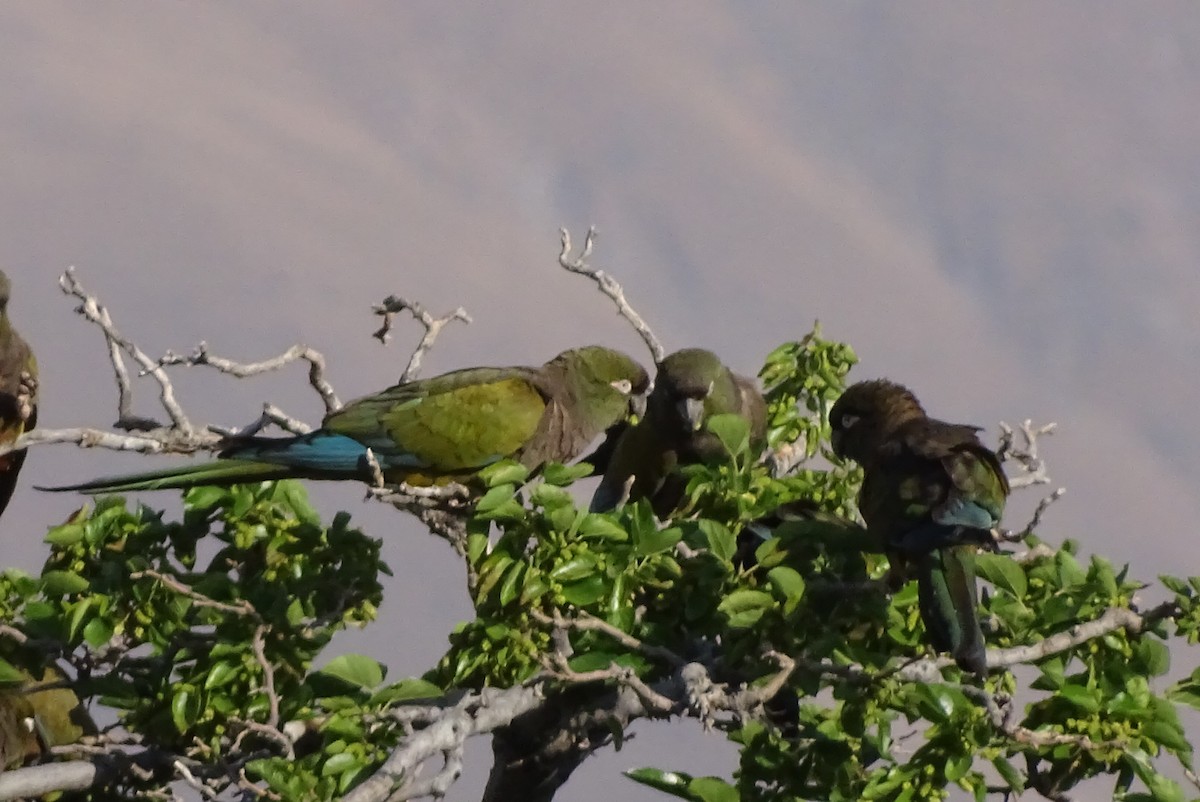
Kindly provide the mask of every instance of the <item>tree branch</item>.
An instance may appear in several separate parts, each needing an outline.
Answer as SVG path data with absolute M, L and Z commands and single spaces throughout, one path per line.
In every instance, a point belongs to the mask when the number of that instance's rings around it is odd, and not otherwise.
M 278 370 L 298 360 L 309 362 L 309 383 L 321 398 L 327 415 L 337 411 L 342 405 L 333 388 L 324 376 L 326 364 L 324 356 L 318 351 L 307 346 L 296 344 L 278 356 L 252 363 L 242 363 L 214 355 L 209 352 L 207 343 L 202 341 L 195 348 L 190 356 L 179 355 L 169 350 L 156 362 L 160 366 L 182 365 L 187 367 L 210 366 L 222 373 L 241 379 Z
M 175 398 L 173 386 L 162 366 L 148 356 L 134 344 L 120 335 L 106 308 L 100 304 L 96 297 L 88 294 L 75 275 L 74 268 L 70 266 L 58 280 L 63 293 L 77 297 L 82 302 L 75 311 L 100 328 L 105 336 L 119 391 L 117 428 L 135 431 L 159 427 L 158 423 L 131 415 L 132 390 L 128 372 L 120 352 L 128 353 L 144 372 L 152 376 L 160 385 L 160 401 L 172 422 L 172 426 L 188 437 L 193 433 L 193 428 L 188 418 Z
M 571 241 L 569 231 L 565 228 L 560 229 L 562 247 L 559 256 L 559 264 L 567 271 L 588 277 L 595 281 L 601 291 L 615 302 L 619 314 L 631 323 L 648 348 L 656 364 L 661 363 L 665 353 L 661 344 L 653 332 L 641 317 L 626 300 L 622 287 L 603 270 L 591 267 L 586 263 L 592 253 L 597 231 L 593 225 L 588 231 L 583 249 L 577 257 L 571 258 Z
M 408 363 L 398 382 L 405 383 L 416 378 L 419 373 L 423 356 L 432 348 L 443 327 L 456 319 L 468 325 L 473 320 L 462 306 L 438 318 L 432 317 L 420 303 L 395 295 L 391 295 L 373 307 L 373 312 L 383 318 L 383 323 L 373 336 L 385 344 L 389 341 L 394 319 L 397 314 L 407 310 L 426 330 L 411 355 Z

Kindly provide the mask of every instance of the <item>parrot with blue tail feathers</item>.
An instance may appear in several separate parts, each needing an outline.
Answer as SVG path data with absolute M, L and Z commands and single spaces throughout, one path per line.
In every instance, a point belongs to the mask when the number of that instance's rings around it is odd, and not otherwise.
M 882 540 L 894 564 L 909 565 L 917 575 L 920 612 L 932 646 L 939 651 L 949 652 L 961 668 L 981 676 L 987 672 L 986 647 L 978 618 L 974 556 L 979 546 L 993 545 L 991 531 L 999 523 L 1010 487 L 997 455 L 977 438 L 978 427 L 930 419 L 911 390 L 886 379 L 856 383 L 847 389 L 830 410 L 833 452 L 861 464 L 865 476 L 859 493 L 859 509 L 870 533 Z
M 228 485 L 293 478 L 371 481 L 367 450 L 371 451 L 387 482 L 427 485 L 467 480 L 482 468 L 504 459 L 515 459 L 533 470 L 549 461 L 565 462 L 577 456 L 600 434 L 627 415 L 639 413 L 650 380 L 643 367 L 623 353 L 596 345 L 567 350 L 540 367 L 474 367 L 397 385 L 351 402 L 326 417 L 321 428 L 311 433 L 288 438 L 233 438 L 215 461 L 199 465 L 99 479 L 43 490 L 94 493 L 189 488 L 204 485 Z

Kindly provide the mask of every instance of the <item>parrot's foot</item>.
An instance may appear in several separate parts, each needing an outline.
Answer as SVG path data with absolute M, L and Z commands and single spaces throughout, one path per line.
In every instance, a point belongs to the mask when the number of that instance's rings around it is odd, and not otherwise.
M 21 421 L 27 421 L 33 414 L 36 405 L 35 400 L 37 396 L 38 384 L 37 378 L 27 371 L 22 371 L 19 382 L 19 388 L 16 395 L 18 416 Z

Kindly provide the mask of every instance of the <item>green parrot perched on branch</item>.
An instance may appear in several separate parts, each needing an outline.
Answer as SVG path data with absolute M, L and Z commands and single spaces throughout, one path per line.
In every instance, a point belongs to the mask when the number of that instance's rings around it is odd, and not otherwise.
M 616 440 L 609 453 L 597 459 L 604 471 L 604 476 L 591 501 L 591 511 L 604 511 L 614 509 L 628 493 L 628 500 L 650 499 L 656 514 L 664 518 L 679 506 L 685 487 L 677 469 L 683 465 L 714 462 L 726 457 L 726 450 L 716 435 L 706 429 L 710 416 L 721 414 L 742 415 L 750 425 L 751 443 L 757 447 L 765 441 L 767 411 L 765 402 L 753 380 L 733 373 L 710 351 L 694 348 L 677 351 L 664 358 L 658 369 L 654 387 L 647 401 L 645 418 L 636 425 L 625 427 L 615 434 Z
M 398 385 L 354 401 L 326 417 L 320 430 L 290 438 L 234 438 L 216 460 L 200 465 L 93 480 L 79 484 L 44 489 L 56 491 L 119 492 L 233 484 L 290 478 L 370 480 L 369 448 L 387 481 L 424 485 L 469 479 L 477 470 L 509 457 L 533 469 L 549 461 L 569 461 L 615 422 L 640 409 L 650 381 L 647 373 L 637 362 L 620 352 L 595 345 L 565 351 L 540 367 L 486 367 L 465 369 Z
M 23 669 L 16 669 L 12 682 L 0 681 L 0 772 L 20 765 L 33 758 L 48 752 L 50 748 L 77 742 L 82 736 L 96 733 L 96 727 L 73 690 L 63 686 L 65 677 L 54 665 L 44 669 L 41 680 L 35 680 L 33 675 Z
M 977 546 L 993 544 L 991 530 L 999 523 L 1010 487 L 996 454 L 978 440 L 979 427 L 944 422 L 929 418 L 912 392 L 903 386 L 884 380 L 860 382 L 848 388 L 830 410 L 833 452 L 860 463 L 865 474 L 859 496 L 859 509 L 870 533 L 880 538 L 895 562 L 912 564 L 917 575 L 921 616 L 934 649 L 951 653 L 960 667 L 981 676 L 987 672 L 986 649 L 978 618 L 974 556 Z
M 23 433 L 35 427 L 37 415 L 37 365 L 33 352 L 12 326 L 7 314 L 11 285 L 6 274 L 0 270 L 0 443 L 10 444 Z M 0 456 L 0 515 L 5 510 L 14 491 L 18 475 L 26 457 L 26 450 L 18 450 Z

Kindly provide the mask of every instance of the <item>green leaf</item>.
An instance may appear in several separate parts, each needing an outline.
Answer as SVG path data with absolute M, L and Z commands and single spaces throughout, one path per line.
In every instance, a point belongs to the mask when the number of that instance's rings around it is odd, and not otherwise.
M 739 802 L 740 798 L 736 788 L 720 778 L 714 777 L 702 777 L 694 778 L 689 774 L 652 768 L 642 768 L 624 771 L 625 776 L 639 783 L 679 798 L 695 802 Z
M 719 778 L 713 777 L 699 777 L 691 781 L 687 787 L 691 798 L 700 802 L 739 802 L 740 796 L 735 788 Z
M 1089 713 L 1095 713 L 1100 709 L 1099 692 L 1077 684 L 1067 684 L 1058 690 L 1057 695 L 1077 707 Z
M 488 534 L 475 532 L 468 535 L 467 542 L 467 556 L 470 563 L 474 565 L 479 561 L 480 557 L 486 553 L 489 542 Z
M 85 526 L 79 523 L 70 523 L 52 528 L 46 535 L 45 540 L 48 543 L 60 547 L 66 547 L 74 545 L 83 539 L 85 532 Z
M 1023 598 L 1027 592 L 1027 581 L 1023 568 L 1009 557 L 997 554 L 981 553 L 976 556 L 976 567 L 978 574 L 997 587 L 1006 590 L 1018 599 Z
M 627 531 L 609 517 L 605 515 L 596 513 L 589 513 L 583 517 L 578 528 L 578 535 L 584 539 L 598 539 L 619 542 L 630 539 Z
M 693 779 L 691 775 L 685 773 L 670 771 L 649 767 L 623 771 L 625 776 L 639 783 L 663 792 L 685 799 L 691 799 L 687 794 L 687 786 Z
M 1149 677 L 1159 676 L 1166 673 L 1170 667 L 1170 653 L 1166 645 L 1154 638 L 1144 638 L 1138 643 L 1137 650 L 1138 660 L 1144 668 L 1143 673 Z
M 572 582 L 591 575 L 596 569 L 596 559 L 590 552 L 583 552 L 572 559 L 555 567 L 550 573 L 551 581 Z
M 521 582 L 525 575 L 528 568 L 527 562 L 516 562 L 506 573 L 500 587 L 499 599 L 501 606 L 506 606 L 516 598 L 522 586 Z
M 714 415 L 708 418 L 706 428 L 715 435 L 730 455 L 735 456 L 748 450 L 750 427 L 749 421 L 742 415 L 728 413 Z
M 586 463 L 579 463 L 572 465 L 565 465 L 555 462 L 544 465 L 541 472 L 542 480 L 548 484 L 561 486 L 570 484 L 577 480 L 591 475 L 594 470 L 592 466 Z
M 763 591 L 748 589 L 741 589 L 731 593 L 724 598 L 718 606 L 718 610 L 727 616 L 728 624 L 731 628 L 747 628 L 756 623 L 766 611 L 772 607 L 774 603 L 773 596 Z
M 524 483 L 529 475 L 529 470 L 523 465 L 517 462 L 509 460 L 505 460 L 486 467 L 477 473 L 487 487 L 492 488 L 503 485 L 518 485 Z
M 26 675 L 20 670 L 4 659 L 0 657 L 0 685 L 18 685 L 23 684 L 26 679 Z
M 325 762 L 321 769 L 321 776 L 331 776 L 340 774 L 346 771 L 357 768 L 361 762 L 360 758 L 351 752 L 345 751 L 333 756 Z
M 232 680 L 242 672 L 242 667 L 226 661 L 222 661 L 215 664 L 209 672 L 206 678 L 203 686 L 205 690 L 210 690 L 226 684 Z
M 992 760 L 992 764 L 1008 786 L 1012 790 L 1019 793 L 1025 789 L 1025 780 L 1018 770 L 1006 759 L 1002 757 L 997 757 Z
M 637 530 L 635 541 L 635 552 L 642 557 L 663 552 L 674 547 L 682 539 L 683 532 L 680 527 L 670 527 L 662 529 L 652 526 L 648 528 Z
M 88 581 L 75 572 L 58 570 L 44 572 L 41 578 L 41 586 L 44 593 L 48 596 L 55 597 L 80 593 L 89 587 Z
M 357 654 L 345 654 L 334 658 L 316 673 L 322 674 L 340 679 L 354 686 L 368 690 L 373 689 L 382 683 L 384 678 L 384 669 L 380 663 L 369 657 Z
M 503 484 L 491 487 L 476 504 L 475 513 L 477 517 L 489 520 L 518 520 L 524 517 L 525 509 L 515 498 L 516 488 L 510 484 Z
M 436 699 L 442 697 L 444 692 L 439 686 L 420 678 L 407 678 L 379 690 L 369 700 L 369 705 L 390 705 L 398 702 L 422 699 Z
M 191 686 L 182 686 L 176 690 L 172 698 L 171 707 L 172 720 L 178 732 L 185 733 L 193 721 Z
M 114 630 L 111 624 L 103 618 L 97 617 L 90 620 L 83 630 L 83 636 L 85 641 L 94 649 L 100 649 L 110 642 L 114 634 Z
M 548 509 L 556 509 L 561 507 L 574 505 L 573 498 L 569 491 L 559 486 L 543 482 L 536 485 L 530 495 L 530 503 Z
M 608 591 L 605 577 L 594 574 L 583 579 L 563 586 L 563 596 L 569 603 L 582 607 L 593 604 L 606 596 Z
M 700 530 L 704 535 L 711 554 L 724 563 L 729 563 L 736 550 L 736 538 L 730 529 L 719 522 L 707 519 L 700 519 L 697 523 Z
M 795 570 L 786 566 L 778 566 L 768 571 L 768 579 L 776 596 L 784 603 L 784 614 L 789 614 L 796 609 L 805 591 L 805 582 L 801 575 Z

